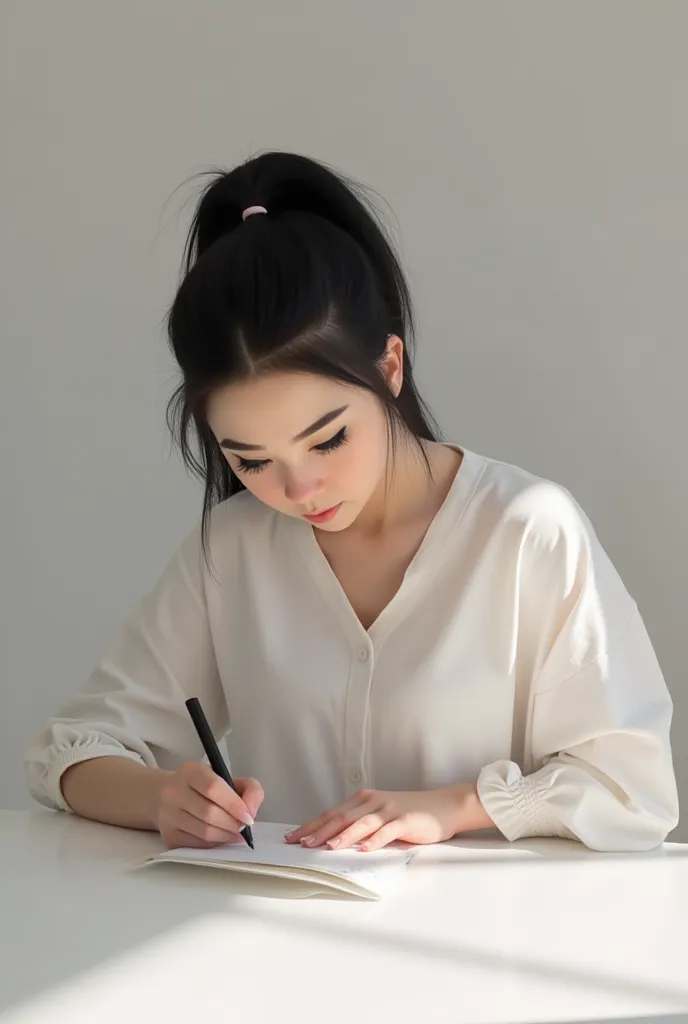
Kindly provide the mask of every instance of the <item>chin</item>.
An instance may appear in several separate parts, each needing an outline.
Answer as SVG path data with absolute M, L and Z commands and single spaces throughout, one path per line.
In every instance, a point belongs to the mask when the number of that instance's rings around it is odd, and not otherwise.
M 331 533 L 341 532 L 351 524 L 348 521 L 343 524 L 332 522 L 329 523 L 324 523 L 318 524 L 314 523 L 310 524 L 314 530 Z

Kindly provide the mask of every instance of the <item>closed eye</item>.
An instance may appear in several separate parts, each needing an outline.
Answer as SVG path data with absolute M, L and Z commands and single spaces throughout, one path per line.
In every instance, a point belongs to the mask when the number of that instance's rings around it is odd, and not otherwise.
M 347 427 L 342 427 L 333 437 L 314 446 L 312 449 L 320 454 L 327 454 L 339 448 L 348 442 Z M 269 464 L 271 460 L 249 460 L 242 457 L 238 457 L 238 469 L 245 474 L 257 473 L 261 471 Z
M 348 437 L 346 427 L 342 427 L 340 431 L 328 440 L 313 447 L 315 450 L 321 453 L 327 453 L 335 450 L 340 447 L 348 441 Z
M 247 460 L 241 457 L 238 457 L 238 468 L 241 472 L 246 474 L 260 472 L 269 462 L 269 460 Z

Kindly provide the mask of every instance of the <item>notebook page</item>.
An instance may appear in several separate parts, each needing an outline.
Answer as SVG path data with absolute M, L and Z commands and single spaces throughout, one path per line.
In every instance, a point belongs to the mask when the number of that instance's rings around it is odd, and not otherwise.
M 270 869 L 267 873 L 306 880 L 324 876 L 344 881 L 344 890 L 362 889 L 378 895 L 392 887 L 412 856 L 411 849 L 386 849 L 365 853 L 355 850 L 334 851 L 326 849 L 310 850 L 298 844 L 285 844 L 284 834 L 291 826 L 277 823 L 256 822 L 252 829 L 255 846 L 253 852 L 245 843 L 218 847 L 208 850 L 182 848 L 163 852 L 150 860 L 157 861 L 190 862 L 201 865 L 234 867 L 238 870 L 259 871 L 261 867 Z

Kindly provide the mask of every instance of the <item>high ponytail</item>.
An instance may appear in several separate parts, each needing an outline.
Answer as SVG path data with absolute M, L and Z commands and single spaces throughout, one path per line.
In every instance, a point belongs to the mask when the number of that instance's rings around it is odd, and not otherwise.
M 167 318 L 169 341 L 183 378 L 168 407 L 168 423 L 187 467 L 204 481 L 203 535 L 205 544 L 211 507 L 244 488 L 231 470 L 207 424 L 205 410 L 208 397 L 218 387 L 265 372 L 297 370 L 320 374 L 376 393 L 387 413 L 392 443 L 401 429 L 418 442 L 437 439 L 438 431 L 413 382 L 412 362 L 415 328 L 412 300 L 403 270 L 369 190 L 323 164 L 296 154 L 268 151 L 226 172 L 215 172 L 200 199 L 189 232 L 183 258 L 184 276 Z M 398 397 L 391 394 L 378 365 L 391 333 L 404 340 L 404 383 Z M 242 219 L 244 209 L 262 205 L 268 212 Z M 192 426 L 198 449 L 192 443 Z

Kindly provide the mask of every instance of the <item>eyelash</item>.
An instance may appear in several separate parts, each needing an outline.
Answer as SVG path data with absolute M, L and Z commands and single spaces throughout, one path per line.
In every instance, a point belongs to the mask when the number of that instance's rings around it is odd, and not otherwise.
M 315 446 L 313 450 L 322 455 L 329 454 L 347 443 L 349 439 L 346 427 L 342 427 L 340 431 L 331 438 Z M 268 465 L 270 460 L 246 460 L 240 457 L 238 459 L 238 469 L 245 474 L 256 473 L 260 472 Z

